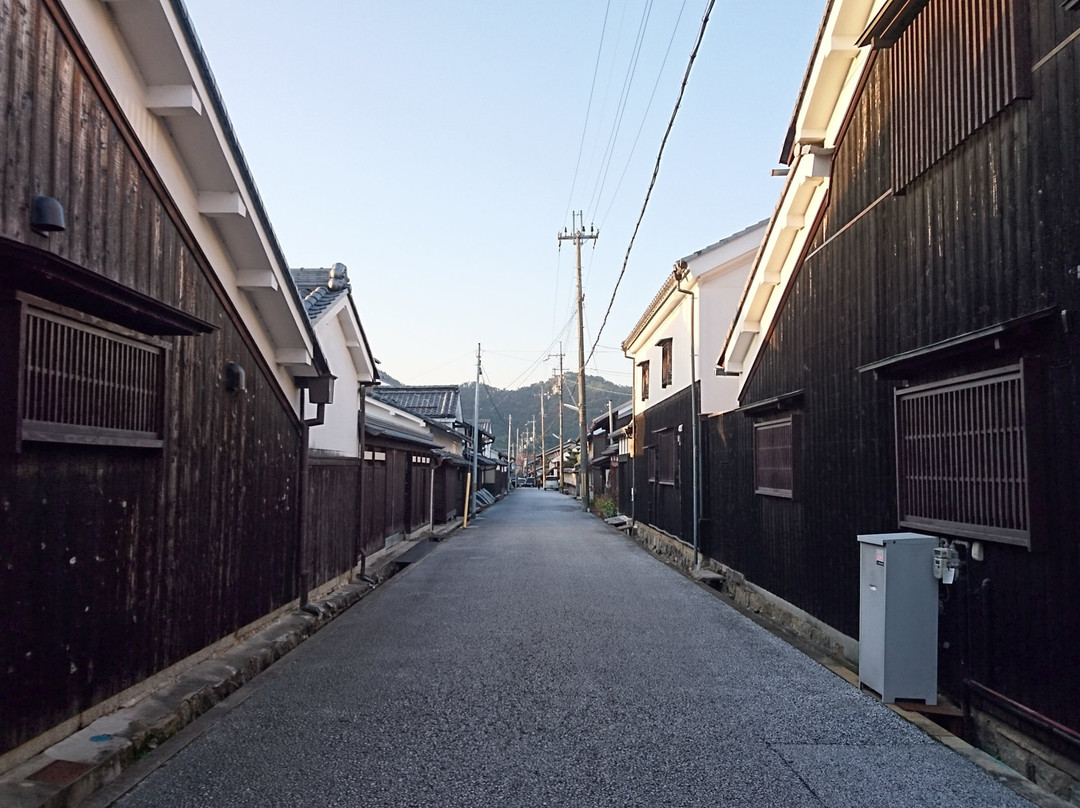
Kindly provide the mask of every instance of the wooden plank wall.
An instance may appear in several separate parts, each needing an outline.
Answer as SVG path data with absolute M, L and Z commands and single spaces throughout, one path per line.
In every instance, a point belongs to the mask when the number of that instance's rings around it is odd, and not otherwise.
M 307 545 L 304 555 L 311 589 L 351 570 L 357 562 L 356 551 L 361 525 L 358 503 L 362 461 L 355 458 L 311 458 L 309 462 L 305 536 Z
M 406 531 L 407 506 L 408 502 L 406 498 L 409 449 L 380 444 L 370 437 L 366 450 L 385 454 L 385 460 L 365 460 L 363 472 L 364 495 L 363 510 L 363 552 L 368 555 L 384 548 L 388 539 L 400 536 Z
M 637 500 L 635 504 L 638 519 L 689 542 L 693 536 L 692 497 L 691 395 L 688 388 L 645 410 L 637 418 L 635 429 L 635 453 L 640 462 L 636 484 Z M 658 443 L 656 432 L 662 429 L 672 429 L 678 431 L 681 426 L 682 432 L 678 434 L 676 485 L 649 482 L 647 472 L 642 473 L 648 466 L 645 447 Z
M 20 455 L 0 458 L 0 603 L 7 617 L 0 625 L 0 753 L 249 624 L 296 597 L 299 477 L 302 427 L 212 277 L 146 166 L 78 55 L 42 2 L 0 1 L 0 108 L 5 110 L 0 137 L 0 238 L 33 244 L 214 324 L 212 335 L 172 338 L 164 447 L 158 451 L 27 442 Z M 46 241 L 28 233 L 28 207 L 35 192 L 61 198 L 67 213 L 67 231 Z M 229 360 L 247 368 L 247 393 L 226 393 L 222 375 Z
M 410 459 L 407 474 L 409 479 L 408 494 L 409 501 L 408 506 L 407 531 L 411 532 L 416 531 L 431 521 L 431 466 L 413 462 Z
M 858 534 L 897 530 L 892 382 L 856 370 L 862 365 L 1050 307 L 1068 312 L 1048 329 L 1038 350 L 1045 371 L 1036 404 L 1050 414 L 1044 424 L 1048 527 L 1043 546 L 1034 551 L 988 541 L 985 561 L 969 563 L 959 584 L 948 590 L 942 620 L 941 685 L 959 698 L 968 677 L 1074 730 L 1080 730 L 1080 704 L 1061 674 L 1080 665 L 1080 614 L 1075 601 L 1075 580 L 1080 572 L 1079 513 L 1073 482 L 1080 471 L 1080 440 L 1078 436 L 1080 267 L 1080 167 L 1072 154 L 1080 120 L 1080 38 L 1065 42 L 1080 26 L 1080 14 L 1035 0 L 1021 7 L 1031 22 L 1032 98 L 1013 103 L 896 196 L 890 194 L 890 51 L 880 51 L 834 162 L 829 207 L 809 254 L 787 290 L 783 310 L 742 393 L 743 405 L 804 388 L 802 465 L 803 495 L 793 502 L 752 494 L 752 419 L 735 412 L 710 420 L 706 434 L 710 491 L 706 545 L 711 553 L 755 582 L 854 638 L 858 636 Z M 1006 353 L 982 362 L 1007 362 L 1017 358 Z

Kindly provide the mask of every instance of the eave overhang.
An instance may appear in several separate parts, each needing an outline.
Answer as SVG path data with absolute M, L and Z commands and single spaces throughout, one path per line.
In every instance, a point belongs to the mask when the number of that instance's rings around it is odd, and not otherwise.
M 856 45 L 875 9 L 886 0 L 832 0 L 827 8 L 785 142 L 783 160 L 790 165 L 785 184 L 752 269 L 722 351 L 715 363 L 724 375 L 743 375 L 753 366 L 777 314 L 787 286 L 798 267 L 813 230 L 827 202 L 831 179 L 833 154 L 870 57 L 870 50 Z
M 959 359 L 976 354 L 1005 350 L 1023 345 L 1027 340 L 1036 335 L 1061 313 L 1057 307 L 1049 307 L 984 328 L 976 330 L 867 364 L 856 368 L 860 373 L 873 372 L 877 378 L 892 380 L 902 380 L 935 367 L 955 362 Z
M 268 361 L 294 378 L 327 375 L 329 370 L 290 276 L 284 258 L 205 57 L 183 5 L 179 0 L 62 0 L 134 131 L 221 283 L 256 336 Z

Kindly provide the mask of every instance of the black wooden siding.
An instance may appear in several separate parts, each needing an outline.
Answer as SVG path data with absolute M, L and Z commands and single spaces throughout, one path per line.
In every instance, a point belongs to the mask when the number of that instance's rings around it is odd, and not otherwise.
M 693 540 L 692 460 L 691 423 L 692 416 L 690 388 L 686 388 L 635 416 L 634 439 L 636 470 L 634 513 L 636 519 L 688 542 Z M 675 433 L 676 451 L 676 470 L 674 485 L 649 480 L 649 453 L 657 450 L 660 430 L 671 430 Z
M 49 3 L 0 0 L 0 106 L 7 110 L 0 136 L 0 240 L 31 244 L 212 324 L 217 330 L 204 336 L 173 337 L 168 358 L 163 448 L 147 449 L 25 442 L 20 454 L 0 457 L 0 605 L 7 616 L 0 624 L 0 753 L 276 610 L 297 596 L 298 506 L 302 427 L 181 222 L 75 42 L 63 33 Z M 28 233 L 28 205 L 35 192 L 57 197 L 66 207 L 67 231 L 46 240 Z M 222 373 L 230 360 L 247 369 L 247 393 L 226 393 Z
M 890 51 L 879 52 L 834 162 L 828 211 L 806 260 L 787 290 L 785 303 L 741 397 L 743 405 L 803 388 L 802 495 L 791 501 L 752 494 L 752 419 L 735 412 L 710 420 L 707 431 L 710 485 L 706 548 L 747 577 L 851 636 L 858 635 L 858 534 L 897 530 L 893 397 L 894 383 L 857 370 L 860 366 L 1053 306 L 1067 311 L 1068 332 L 1055 320 L 1036 344 L 1045 368 L 1038 401 L 1044 412 L 1047 531 L 1044 545 L 1034 551 L 988 541 L 985 562 L 970 562 L 961 581 L 948 591 L 941 626 L 941 686 L 956 697 L 965 696 L 964 679 L 973 680 L 1075 730 L 1080 730 L 1080 706 L 1064 674 L 1080 665 L 1080 610 L 1076 609 L 1075 582 L 1080 571 L 1079 517 L 1074 490 L 1080 456 L 1076 402 L 1080 387 L 1076 331 L 1080 299 L 1080 206 L 1076 205 L 1080 173 L 1073 151 L 1080 121 L 1080 54 L 1076 39 L 1032 74 L 1032 99 L 1015 102 L 896 196 L 890 195 Z M 1037 63 L 1080 25 L 1080 16 L 1034 0 L 1021 10 L 1030 17 L 1032 59 Z M 1016 351 L 955 361 L 939 372 L 955 374 L 1016 361 Z
M 305 508 L 306 526 L 302 572 L 310 587 L 314 588 L 351 570 L 358 561 L 357 552 L 360 546 L 361 514 L 359 508 L 359 498 L 362 461 L 356 458 L 316 458 L 309 459 L 308 482 L 308 498 Z

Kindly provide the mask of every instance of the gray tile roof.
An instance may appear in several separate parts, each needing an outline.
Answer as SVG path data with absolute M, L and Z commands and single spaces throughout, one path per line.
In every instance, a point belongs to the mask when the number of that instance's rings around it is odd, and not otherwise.
M 460 392 L 458 386 L 432 386 L 428 387 L 416 386 L 386 387 L 381 386 L 372 390 L 372 395 L 379 399 L 419 415 L 434 419 L 457 419 L 460 415 Z
M 290 271 L 301 297 L 309 320 L 314 323 L 329 308 L 340 299 L 348 294 L 351 287 L 345 265 L 338 263 L 329 268 L 295 268 Z

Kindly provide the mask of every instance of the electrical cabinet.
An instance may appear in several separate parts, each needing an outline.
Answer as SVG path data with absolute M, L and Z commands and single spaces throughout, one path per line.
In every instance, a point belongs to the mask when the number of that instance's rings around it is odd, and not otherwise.
M 860 587 L 859 682 L 880 694 L 883 702 L 902 700 L 920 700 L 931 706 L 937 702 L 938 581 L 934 576 L 934 550 L 938 545 L 937 537 L 916 533 L 860 534 Z

